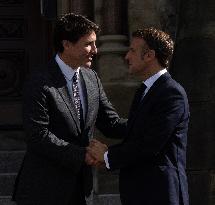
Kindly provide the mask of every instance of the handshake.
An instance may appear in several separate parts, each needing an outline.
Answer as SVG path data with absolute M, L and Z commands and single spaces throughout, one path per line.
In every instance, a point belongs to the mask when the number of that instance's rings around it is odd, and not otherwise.
M 97 167 L 103 167 L 105 166 L 104 155 L 104 154 L 108 149 L 107 145 L 102 143 L 99 141 L 95 139 L 92 139 L 90 142 L 88 147 L 86 147 L 86 151 L 85 160 L 86 164 Z

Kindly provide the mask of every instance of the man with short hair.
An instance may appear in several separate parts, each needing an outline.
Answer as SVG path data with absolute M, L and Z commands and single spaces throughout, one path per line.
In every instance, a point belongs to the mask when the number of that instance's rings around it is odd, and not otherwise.
M 167 70 L 173 51 L 173 42 L 169 35 L 162 31 L 154 28 L 144 28 L 136 31 L 132 34 L 132 39 L 129 50 L 125 58 L 128 62 L 129 66 L 129 72 L 139 77 L 142 82 L 136 93 L 130 109 L 126 134 L 122 143 L 111 146 L 107 149 L 106 145 L 93 139 L 87 153 L 96 158 L 97 162 L 105 162 L 107 168 L 111 170 L 120 169 L 119 184 L 120 196 L 122 205 L 189 205 L 187 179 L 185 170 L 186 166 L 186 156 L 187 136 L 189 116 L 189 108 L 187 96 L 184 90 L 170 75 Z
M 97 25 L 83 16 L 70 13 L 66 14 L 57 21 L 54 33 L 54 39 L 56 55 L 47 66 L 33 73 L 25 88 L 23 110 L 24 108 L 24 125 L 27 141 L 27 148 L 23 163 L 16 181 L 13 198 L 19 205 L 86 205 L 85 196 L 89 196 L 92 190 L 92 176 L 91 167 L 86 164 L 92 161 L 86 152 L 86 148 L 89 144 L 89 140 L 93 135 L 94 127 L 97 117 L 107 130 L 109 130 L 119 123 L 119 117 L 108 100 L 96 72 L 90 69 L 93 57 L 97 52 L 96 43 L 96 33 L 100 30 Z

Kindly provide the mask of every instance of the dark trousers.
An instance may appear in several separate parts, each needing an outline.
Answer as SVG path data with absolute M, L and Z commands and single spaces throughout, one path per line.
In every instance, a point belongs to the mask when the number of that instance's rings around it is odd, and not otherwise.
M 76 187 L 73 193 L 72 194 L 69 202 L 68 205 L 86 205 L 86 203 L 84 191 L 83 184 L 82 180 L 83 180 L 82 174 L 81 174 L 78 176 L 79 180 L 77 180 L 78 184 L 77 182 Z
M 71 196 L 71 198 L 68 204 L 69 205 L 86 205 L 86 202 L 85 198 L 84 193 L 83 191 L 77 190 L 75 194 L 76 195 Z

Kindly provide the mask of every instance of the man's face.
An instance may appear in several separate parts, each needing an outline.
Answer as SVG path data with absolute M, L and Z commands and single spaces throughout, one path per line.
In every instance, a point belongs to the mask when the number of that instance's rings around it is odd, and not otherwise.
M 135 37 L 132 40 L 130 45 L 129 50 L 126 55 L 125 58 L 128 62 L 129 66 L 129 73 L 136 75 L 144 75 L 147 70 L 147 64 L 144 57 L 145 57 L 145 54 L 147 53 L 148 47 L 143 39 Z M 144 52 L 145 50 L 146 52 Z
M 68 64 L 74 68 L 80 67 L 81 66 L 89 68 L 91 66 L 93 54 L 94 56 L 97 52 L 96 43 L 95 45 L 96 39 L 96 35 L 94 31 L 92 33 L 88 34 L 87 34 L 82 37 L 75 43 L 69 42 L 67 41 L 66 47 L 64 44 L 64 50 L 62 54 L 68 60 L 66 60 Z

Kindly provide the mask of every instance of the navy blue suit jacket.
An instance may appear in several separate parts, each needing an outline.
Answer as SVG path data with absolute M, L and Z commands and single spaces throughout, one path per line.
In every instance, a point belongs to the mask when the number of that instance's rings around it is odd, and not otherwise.
M 111 170 L 120 169 L 120 175 L 119 184 L 121 200 L 123 205 L 188 205 L 188 191 L 187 180 L 185 171 L 186 163 L 186 156 L 187 136 L 189 116 L 189 109 L 187 97 L 183 88 L 175 81 L 171 77 L 169 73 L 165 73 L 155 82 L 139 105 L 135 110 L 131 110 L 128 121 L 126 138 L 119 144 L 109 147 L 108 157 Z

